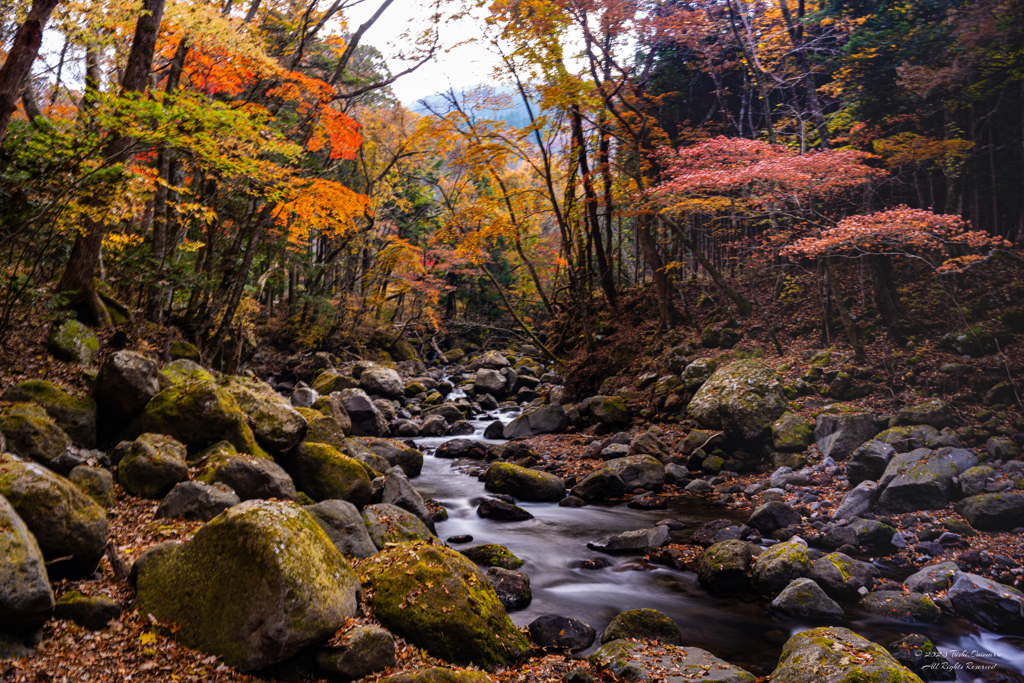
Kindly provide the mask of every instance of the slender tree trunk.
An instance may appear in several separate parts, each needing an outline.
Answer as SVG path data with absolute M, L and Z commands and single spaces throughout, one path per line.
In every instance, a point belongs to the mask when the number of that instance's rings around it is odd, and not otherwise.
M 44 28 L 52 12 L 60 0 L 34 0 L 25 20 L 16 33 L 6 60 L 0 70 L 0 145 L 4 141 L 12 115 L 15 111 L 26 80 L 29 76 L 41 44 Z
M 847 334 L 848 339 L 854 351 L 855 360 L 860 364 L 866 361 L 865 351 L 859 335 L 858 328 L 843 300 L 843 294 L 830 257 L 824 257 L 824 264 L 829 287 L 833 293 L 836 306 L 839 311 L 841 321 Z
M 696 242 L 692 241 L 682 228 L 673 220 L 664 217 L 665 222 L 672 228 L 680 240 L 690 251 L 716 284 L 736 305 L 740 313 L 744 317 L 751 315 L 753 309 L 752 305 L 742 294 L 732 287 L 720 271 L 708 257 Z
M 617 303 L 617 295 L 613 278 L 606 254 L 601 233 L 601 227 L 598 215 L 598 202 L 589 165 L 582 123 L 582 116 L 578 105 L 574 104 L 571 106 L 572 128 L 578 163 L 583 184 L 586 204 L 586 221 L 590 227 L 590 233 L 595 250 L 600 278 L 605 295 L 610 305 L 614 308 Z
M 816 88 L 803 42 L 802 35 L 802 26 L 794 22 L 788 7 L 786 0 L 779 0 L 780 9 L 794 48 L 795 57 L 804 83 L 812 116 L 818 129 L 822 149 L 830 149 L 829 135 L 822 105 L 817 95 Z M 803 21 L 802 12 L 797 21 Z

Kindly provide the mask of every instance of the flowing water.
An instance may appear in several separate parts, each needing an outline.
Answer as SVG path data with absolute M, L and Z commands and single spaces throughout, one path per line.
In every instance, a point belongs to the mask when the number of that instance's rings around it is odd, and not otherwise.
M 760 676 L 773 671 L 784 643 L 792 634 L 819 625 L 772 614 L 766 601 L 751 597 L 725 598 L 710 595 L 699 586 L 695 573 L 649 564 L 634 556 L 611 556 L 588 549 L 586 543 L 605 535 L 654 526 L 659 519 L 676 519 L 693 529 L 705 522 L 726 517 L 744 522 L 749 513 L 715 509 L 699 499 L 686 499 L 663 511 L 639 511 L 624 506 L 564 508 L 554 503 L 516 503 L 535 516 L 531 521 L 506 522 L 480 518 L 475 511 L 480 499 L 486 496 L 483 483 L 465 472 L 481 465 L 433 457 L 436 447 L 454 436 L 415 439 L 425 456 L 422 473 L 412 482 L 423 496 L 440 501 L 448 511 L 449 519 L 436 525 L 438 537 L 443 540 L 455 535 L 470 534 L 473 542 L 452 546 L 458 549 L 486 543 L 502 544 L 526 563 L 520 570 L 530 577 L 533 600 L 527 608 L 509 613 L 515 625 L 526 625 L 542 614 L 553 613 L 575 618 L 591 625 L 600 634 L 616 614 L 627 609 L 652 608 L 667 614 L 681 627 L 686 645 L 701 647 Z M 888 643 L 908 633 L 926 634 L 940 651 L 962 653 L 951 657 L 959 662 L 958 681 L 976 681 L 967 661 L 985 665 L 997 664 L 1008 677 L 991 680 L 1024 682 L 1024 677 L 1012 672 L 1024 672 L 1024 653 L 1012 643 L 960 619 L 937 624 L 905 623 L 849 612 L 846 626 L 875 642 Z M 483 428 L 496 418 L 508 423 L 516 414 L 516 410 L 483 416 L 473 422 L 476 432 L 463 437 L 491 444 L 504 442 L 483 439 Z M 599 558 L 608 564 L 602 569 L 582 569 L 580 561 Z

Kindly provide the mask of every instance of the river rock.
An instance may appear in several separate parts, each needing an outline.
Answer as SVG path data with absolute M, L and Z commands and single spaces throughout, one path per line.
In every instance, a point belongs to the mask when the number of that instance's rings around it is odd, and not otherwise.
M 308 513 L 293 504 L 254 500 L 237 505 L 204 525 L 189 542 L 166 551 L 137 574 L 136 609 L 181 625 L 175 637 L 186 646 L 222 657 L 227 664 L 248 672 L 285 660 L 307 646 L 327 639 L 348 619 L 355 615 L 358 602 L 359 583 L 347 562 Z
M 48 565 L 47 571 L 51 579 L 84 577 L 93 572 L 106 547 L 109 527 L 105 511 L 92 500 L 66 479 L 35 463 L 8 460 L 0 468 L 0 495 L 4 496 L 34 536 Z
M 474 383 L 474 392 L 477 394 L 489 394 L 502 399 L 506 394 L 506 377 L 502 375 L 499 371 L 491 369 L 480 369 L 476 371 Z
M 42 625 L 49 617 L 55 604 L 41 549 L 28 527 L 8 501 L 0 494 L 0 556 L 3 560 L 3 569 L 0 573 L 0 620 L 7 627 L 33 629 Z
M 974 529 L 985 531 L 1008 531 L 1024 525 L 1024 493 L 992 493 L 972 496 L 957 503 L 954 509 L 968 521 Z
M 396 506 L 382 503 L 367 506 L 361 511 L 369 535 L 374 544 L 379 549 L 383 549 L 387 543 L 402 543 L 412 541 L 423 541 L 431 539 L 433 535 L 428 527 L 416 516 L 411 513 Z
M 603 396 L 599 395 L 593 397 L 589 403 L 589 412 L 593 422 L 611 427 L 628 427 L 632 421 L 632 415 L 625 402 L 622 398 L 615 396 Z
M 290 473 L 297 488 L 317 501 L 337 499 L 346 500 L 360 508 L 368 503 L 370 496 L 370 478 L 363 465 L 354 459 L 344 455 L 334 448 L 324 444 L 302 443 L 288 457 L 286 468 Z
M 891 420 L 891 426 L 912 425 L 928 425 L 940 430 L 947 427 L 952 427 L 954 422 L 952 410 L 948 403 L 940 399 L 930 399 L 913 406 L 901 408 Z
M 958 615 L 993 631 L 1018 635 L 1024 634 L 1024 593 L 1014 588 L 974 574 L 959 572 L 954 577 L 953 584 L 947 592 L 947 596 Z
M 545 614 L 532 621 L 528 627 L 531 639 L 540 647 L 572 650 L 587 648 L 594 643 L 596 633 L 593 628 L 579 620 L 554 614 Z
M 799 512 L 791 506 L 780 501 L 772 501 L 758 506 L 748 520 L 747 524 L 765 535 L 769 535 L 774 532 L 787 526 L 802 524 L 802 519 Z
M 534 436 L 540 434 L 562 432 L 568 425 L 568 419 L 562 405 L 548 405 L 525 411 L 522 415 L 518 416 L 503 428 L 502 436 L 506 439 Z
M 611 554 L 619 554 L 642 553 L 647 547 L 660 547 L 666 545 L 669 541 L 669 529 L 663 525 L 657 527 L 608 535 L 591 542 L 587 542 L 587 548 Z
M 480 460 L 486 456 L 487 452 L 486 444 L 474 440 L 457 438 L 450 440 L 438 446 L 435 452 L 435 457 L 452 459 L 465 458 Z
M 481 369 L 499 370 L 503 368 L 510 367 L 510 363 L 506 357 L 497 351 L 493 350 L 484 353 L 472 361 L 466 368 L 470 372 L 475 372 Z
M 177 518 L 194 521 L 208 521 L 227 509 L 241 502 L 235 493 L 205 483 L 193 481 L 184 481 L 177 484 L 163 500 L 154 514 L 155 519 L 168 518 Z
M 367 524 L 357 508 L 346 500 L 327 500 L 304 508 L 324 531 L 332 543 L 345 557 L 365 558 L 377 553 L 377 549 L 367 529 Z
M 772 674 L 772 683 L 858 683 L 864 681 L 883 681 L 887 683 L 919 683 L 920 679 L 902 666 L 882 647 L 845 628 L 837 627 L 824 627 L 803 631 L 790 638 L 783 648 L 778 666 Z
M 851 558 L 843 553 L 834 552 L 817 559 L 811 564 L 809 577 L 819 585 L 830 598 L 845 602 L 852 602 L 860 599 L 862 589 L 870 590 L 874 583 L 874 578 L 870 566 L 866 563 Z
M 814 430 L 806 417 L 797 413 L 787 412 L 772 424 L 772 443 L 776 451 L 789 452 L 799 452 L 805 450 L 814 440 Z
M 839 604 L 829 597 L 821 587 L 813 580 L 809 578 L 797 578 L 785 587 L 771 603 L 772 610 L 791 616 L 810 619 L 831 620 L 841 620 L 845 614 Z
M 951 681 L 956 679 L 956 671 L 928 638 L 919 634 L 910 634 L 885 647 L 899 663 L 920 677 L 922 681 Z
M 419 450 L 410 447 L 401 441 L 390 439 L 375 439 L 366 444 L 369 450 L 386 460 L 389 466 L 397 466 L 402 468 L 408 478 L 414 478 L 420 474 L 423 464 L 423 455 Z
M 71 450 L 72 442 L 50 417 L 42 407 L 29 403 L 17 403 L 0 409 L 0 431 L 6 439 L 9 448 L 22 457 L 33 460 L 60 474 L 66 475 L 75 467 L 81 464 L 85 460 Z
M 341 404 L 351 421 L 351 433 L 356 436 L 382 437 L 388 435 L 389 431 L 386 420 L 366 393 L 361 389 L 349 388 L 341 391 L 338 395 Z
M 87 326 L 75 319 L 69 319 L 53 327 L 48 338 L 47 349 L 60 360 L 73 363 L 77 363 L 88 366 L 93 364 L 99 352 L 99 341 L 94 332 Z
M 675 645 L 682 645 L 682 634 L 679 628 L 673 620 L 662 612 L 651 609 L 635 609 L 619 613 L 614 617 L 601 636 L 601 643 L 605 644 L 615 640 L 624 639 L 632 639 L 644 641 L 656 641 L 662 644 Z
M 499 567 L 512 570 L 522 567 L 524 562 L 505 547 L 497 544 L 483 544 L 461 550 L 460 552 L 476 564 L 488 567 Z
M 952 585 L 960 569 L 955 562 L 944 562 L 923 567 L 904 581 L 910 592 L 930 594 L 948 590 Z
M 320 395 L 328 395 L 332 393 L 339 392 L 349 389 L 354 389 L 359 387 L 359 383 L 357 379 L 351 375 L 342 373 L 332 369 L 328 369 L 318 375 L 311 384 L 311 388 Z
M 160 434 L 146 434 L 142 435 L 133 442 L 117 468 L 118 481 L 129 493 L 151 499 L 160 499 L 167 495 L 175 485 L 188 480 L 188 468 L 185 461 L 186 447 L 174 439 Z
M 234 397 L 243 413 L 249 417 L 248 421 L 258 442 L 270 452 L 281 453 L 298 445 L 305 438 L 308 427 L 306 419 L 284 398 L 265 383 L 258 380 L 232 377 L 222 385 Z
M 115 429 L 140 413 L 146 406 L 161 390 L 159 367 L 155 361 L 130 351 L 119 351 L 109 355 L 100 368 L 95 385 L 94 396 L 103 419 L 114 423 Z
M 895 450 L 891 445 L 872 439 L 852 452 L 847 463 L 847 476 L 853 486 L 869 480 L 878 480 L 883 474 L 895 454 Z
M 79 465 L 69 473 L 68 479 L 78 488 L 104 509 L 111 509 L 115 503 L 115 499 L 113 487 L 113 477 L 109 470 L 98 467 L 91 467 L 87 465 Z
M 941 610 L 929 596 L 919 593 L 908 593 L 900 591 L 890 591 L 882 590 L 869 593 L 859 604 L 860 608 L 872 614 L 905 621 L 921 621 L 930 622 L 939 621 L 942 617 Z
M 434 656 L 459 664 L 473 663 L 486 669 L 507 665 L 526 657 L 530 649 L 529 643 L 512 623 L 491 586 L 482 580 L 475 565 L 459 553 L 437 544 L 408 543 L 386 549 L 366 562 L 363 568 L 367 583 L 373 592 L 371 603 L 380 622 L 390 630 Z
M 880 493 L 880 486 L 874 481 L 867 480 L 859 483 L 852 489 L 845 494 L 840 504 L 833 515 L 833 519 L 844 519 L 851 520 L 859 517 L 869 512 L 875 503 Z
M 404 384 L 399 373 L 392 369 L 380 366 L 376 366 L 365 369 L 359 376 L 359 387 L 369 395 L 376 395 L 391 399 L 397 398 L 404 395 Z
M 796 579 L 805 577 L 811 571 L 811 563 L 806 546 L 797 542 L 786 542 L 771 546 L 754 559 L 750 572 L 751 584 L 755 590 L 766 595 L 775 595 Z
M 35 404 L 41 407 L 73 443 L 84 448 L 95 448 L 97 437 L 97 409 L 94 399 L 71 395 L 52 382 L 35 380 L 20 383 L 9 388 L 2 394 L 2 400 L 17 403 L 22 402 Z
M 104 595 L 86 595 L 77 590 L 71 590 L 64 593 L 57 602 L 53 613 L 56 619 L 73 621 L 89 630 L 100 631 L 106 628 L 110 622 L 120 617 L 122 613 L 122 607 L 120 603 Z
M 701 586 L 713 593 L 725 595 L 746 590 L 749 586 L 748 573 L 753 556 L 750 544 L 739 540 L 730 540 L 714 544 L 704 551 L 698 562 L 698 579 Z
M 843 460 L 863 444 L 873 438 L 879 432 L 875 417 L 869 413 L 841 413 L 832 414 L 824 413 L 817 417 L 814 433 L 815 443 L 823 455 L 838 460 Z
M 487 569 L 486 578 L 494 590 L 501 603 L 507 610 L 524 608 L 529 605 L 532 600 L 529 576 L 520 572 L 499 567 L 491 567 Z
M 634 681 L 658 680 L 667 683 L 687 683 L 694 679 L 717 683 L 754 683 L 756 677 L 742 669 L 715 657 L 707 651 L 698 648 L 669 645 L 651 646 L 620 639 L 608 642 L 589 657 L 590 662 L 616 676 L 617 680 Z
M 884 487 L 875 506 L 881 514 L 897 514 L 922 510 L 940 509 L 948 505 L 953 488 L 953 479 L 958 473 L 956 462 L 948 453 L 919 449 L 911 453 L 894 456 L 879 483 Z
M 213 383 L 205 381 L 190 381 L 163 389 L 151 400 L 133 425 L 135 433 L 152 433 L 168 435 L 187 446 L 190 452 L 197 452 L 221 441 L 227 441 L 234 445 L 238 451 L 258 455 L 266 455 L 259 446 L 235 398 L 226 390 Z
M 342 636 L 344 640 L 344 645 L 323 648 L 316 655 L 316 664 L 325 671 L 338 674 L 348 679 L 360 679 L 393 666 L 397 663 L 395 642 L 393 636 L 386 630 L 375 625 L 355 626 Z
M 533 519 L 533 515 L 527 511 L 512 503 L 495 498 L 486 498 L 481 500 L 476 511 L 479 517 L 504 521 L 522 521 Z
M 753 359 L 734 361 L 717 370 L 701 387 L 689 404 L 688 412 L 704 429 L 723 430 L 728 435 L 744 440 L 759 438 L 770 432 L 771 424 L 787 411 L 788 404 L 782 389 L 782 384 L 774 371 L 759 361 Z
M 485 487 L 488 491 L 510 495 L 520 500 L 540 502 L 556 502 L 564 498 L 566 489 L 563 480 L 552 474 L 522 467 L 508 463 L 495 463 L 488 467 Z
M 897 453 L 905 453 L 917 449 L 927 447 L 931 440 L 939 436 L 939 432 L 933 427 L 926 425 L 891 427 L 874 437 L 879 441 L 891 445 Z
M 435 531 L 433 518 L 422 497 L 410 483 L 402 468 L 396 466 L 386 470 L 385 475 L 382 503 L 396 506 L 414 514 L 429 528 L 432 533 Z
M 244 454 L 217 454 L 209 457 L 200 463 L 200 468 L 195 476 L 197 480 L 208 484 L 221 483 L 234 490 L 240 500 L 263 499 L 276 498 L 286 500 L 297 500 L 297 494 L 294 482 L 284 469 L 272 460 Z

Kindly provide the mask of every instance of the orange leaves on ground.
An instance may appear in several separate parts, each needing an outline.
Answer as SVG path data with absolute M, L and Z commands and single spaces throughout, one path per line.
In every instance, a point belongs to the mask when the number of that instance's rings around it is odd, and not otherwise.
M 306 244 L 311 235 L 332 236 L 342 236 L 354 230 L 356 218 L 365 213 L 369 199 L 337 182 L 323 179 L 298 180 L 294 186 L 295 194 L 290 200 L 281 204 L 275 212 L 276 224 L 286 232 L 289 242 L 296 246 Z

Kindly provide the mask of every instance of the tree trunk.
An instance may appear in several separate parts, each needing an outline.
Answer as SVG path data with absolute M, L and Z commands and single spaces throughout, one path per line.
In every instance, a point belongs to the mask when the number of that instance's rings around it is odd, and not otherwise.
M 812 116 L 818 129 L 822 149 L 830 149 L 830 144 L 826 121 L 824 115 L 823 108 L 817 95 L 816 89 L 803 43 L 802 26 L 794 22 L 788 7 L 786 0 L 779 0 L 780 7 L 794 50 L 795 57 L 804 83 Z M 803 21 L 802 3 L 798 21 Z
M 578 105 L 571 105 L 572 128 L 578 163 L 583 182 L 586 205 L 586 221 L 590 227 L 590 234 L 594 244 L 600 278 L 605 295 L 610 305 L 614 308 L 617 302 L 615 286 L 602 239 L 600 222 L 598 216 L 598 202 L 589 165 L 582 124 L 582 116 Z
M 680 240 L 690 251 L 716 284 L 736 305 L 742 317 L 751 315 L 753 308 L 751 303 L 739 292 L 729 284 L 718 269 L 699 246 L 689 238 L 678 224 L 670 219 L 664 218 L 665 222 L 672 228 Z
M 42 40 L 44 27 L 59 0 L 34 0 L 25 20 L 16 33 L 6 60 L 0 70 L 0 145 L 5 138 L 8 126 L 21 96 L 23 87 L 38 53 Z
M 824 257 L 824 263 L 829 287 L 833 293 L 833 297 L 843 325 L 854 353 L 855 360 L 859 363 L 864 363 L 866 359 L 864 348 L 860 338 L 856 322 L 854 321 L 845 304 L 838 279 L 832 265 L 830 257 Z

